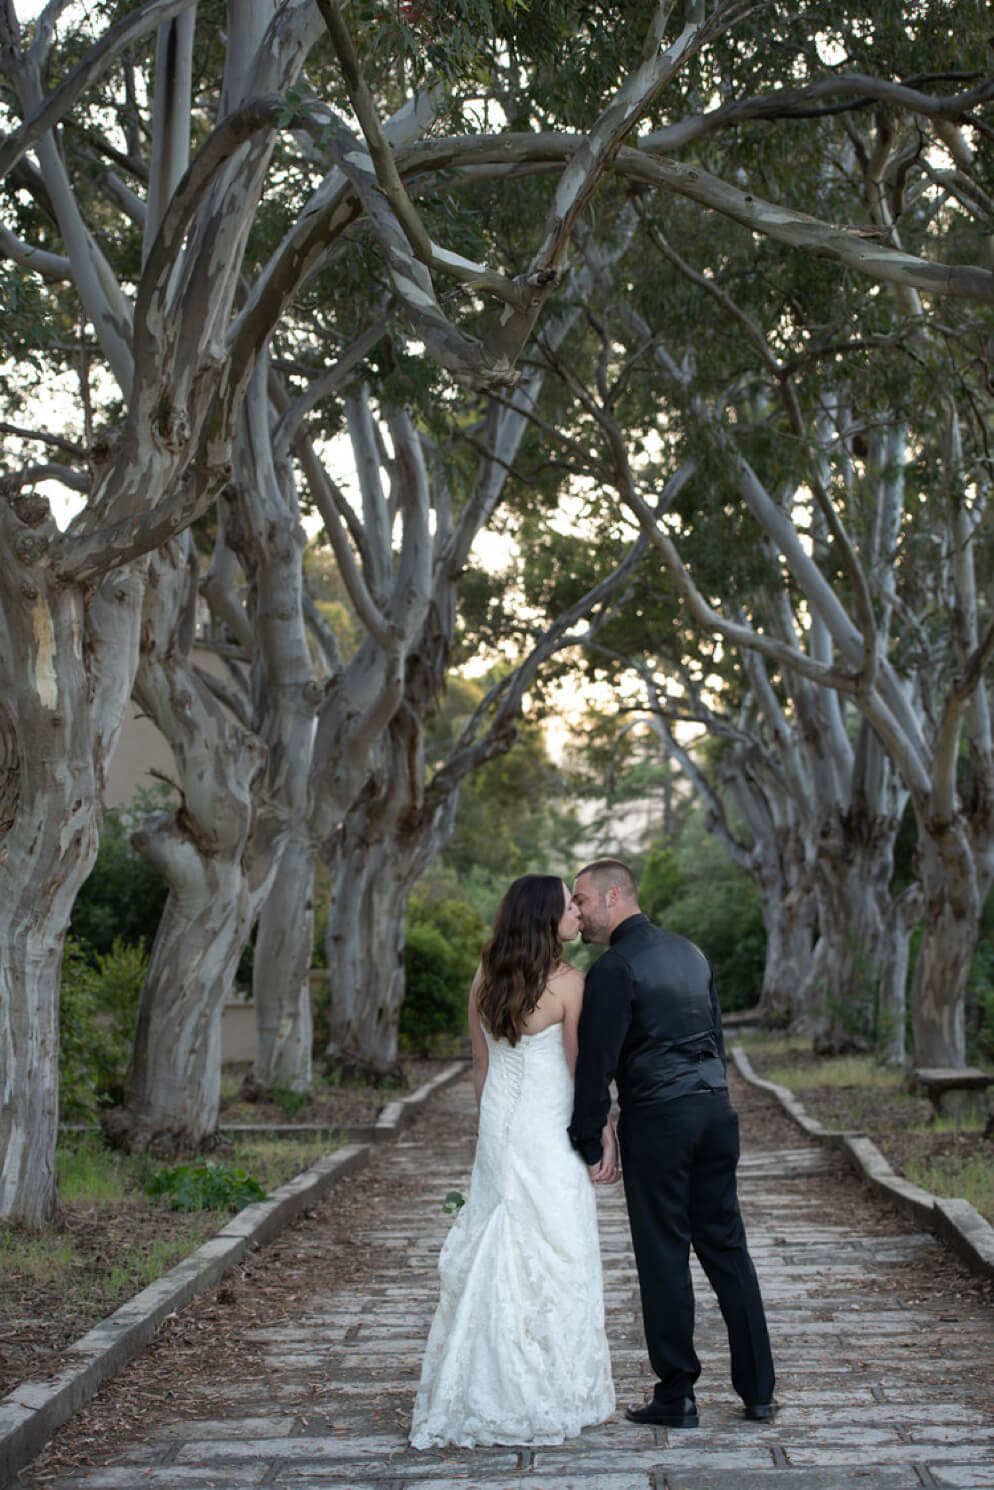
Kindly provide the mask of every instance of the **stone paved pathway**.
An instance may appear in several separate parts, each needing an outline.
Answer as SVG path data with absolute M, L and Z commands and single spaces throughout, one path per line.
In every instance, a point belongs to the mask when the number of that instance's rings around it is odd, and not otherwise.
M 152 1425 L 101 1465 L 54 1477 L 42 1467 L 24 1472 L 20 1485 L 62 1490 L 455 1490 L 791 1490 L 979 1490 L 994 1486 L 994 1307 L 932 1240 L 868 1197 L 840 1158 L 783 1121 L 755 1137 L 744 1122 L 746 1156 L 740 1169 L 743 1209 L 768 1309 L 779 1377 L 780 1412 L 773 1426 L 744 1423 L 727 1379 L 727 1350 L 718 1308 L 698 1272 L 701 1429 L 679 1432 L 628 1425 L 619 1410 L 651 1385 L 639 1325 L 636 1282 L 621 1188 L 599 1192 L 608 1320 L 619 1405 L 615 1419 L 560 1447 L 414 1453 L 406 1444 L 405 1429 L 436 1292 L 435 1260 L 450 1220 L 440 1208 L 443 1195 L 469 1181 L 474 1125 L 471 1082 L 465 1077 L 432 1098 L 432 1110 L 347 1184 L 369 1196 L 361 1239 L 365 1269 L 294 1300 L 280 1323 L 254 1329 L 203 1393 L 211 1411 Z M 298 1249 L 322 1234 L 320 1225 L 293 1242 Z M 113 1414 L 113 1383 L 102 1412 Z M 334 1217 L 334 1193 L 324 1205 Z

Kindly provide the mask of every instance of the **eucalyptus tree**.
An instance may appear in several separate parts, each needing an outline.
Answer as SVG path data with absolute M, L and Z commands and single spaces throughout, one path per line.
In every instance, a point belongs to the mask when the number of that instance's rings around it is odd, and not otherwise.
M 4 742 L 7 765 L 0 968 L 0 1025 L 7 1098 L 0 1124 L 0 1215 L 34 1225 L 51 1216 L 55 1203 L 54 1160 L 57 1115 L 56 1012 L 61 951 L 71 903 L 95 856 L 102 783 L 137 667 L 147 555 L 209 506 L 228 479 L 233 424 L 247 375 L 273 324 L 264 313 L 232 322 L 247 231 L 260 198 L 279 114 L 271 93 L 291 84 L 303 58 L 300 49 L 259 47 L 260 35 L 274 8 L 253 4 L 240 32 L 248 47 L 229 56 L 223 86 L 234 110 L 208 133 L 191 169 L 184 174 L 190 114 L 190 5 L 159 0 L 126 15 L 97 42 L 74 36 L 84 56 L 49 95 L 43 85 L 61 5 L 45 8 L 26 47 L 9 0 L 0 9 L 0 40 L 9 107 L 26 121 L 3 141 L 2 170 L 15 171 L 33 147 L 38 166 L 17 176 L 18 190 L 31 193 L 31 226 L 44 226 L 34 243 L 5 227 L 3 250 L 10 260 L 71 288 L 121 398 L 119 423 L 83 450 L 60 451 L 70 485 L 83 485 L 87 506 L 64 533 L 56 528 L 46 499 L 29 491 L 34 478 L 53 469 L 24 466 L 8 480 L 3 513 Z M 80 161 L 61 149 L 55 130 L 84 92 L 161 25 L 160 44 L 178 63 L 169 75 L 161 68 L 153 95 L 157 123 L 140 166 L 150 194 L 142 228 L 119 237 L 116 266 L 95 237 L 77 177 Z M 237 107 L 246 96 L 270 102 Z
M 983 318 L 947 301 L 940 316 L 924 307 L 913 282 L 895 280 L 894 300 L 864 294 L 823 265 L 745 245 L 716 226 L 704 241 L 694 214 L 668 207 L 665 235 L 654 202 L 645 198 L 637 270 L 619 274 L 591 318 L 596 348 L 557 359 L 579 411 L 561 444 L 587 479 L 614 490 L 652 538 L 692 615 L 731 644 L 766 653 L 782 709 L 787 698 L 823 805 L 808 817 L 814 836 L 823 937 L 811 978 L 836 977 L 843 991 L 856 974 L 852 932 L 869 904 L 876 922 L 859 935 L 896 999 L 917 899 L 892 897 L 889 879 L 902 796 L 910 795 L 917 816 L 929 916 L 913 994 L 917 1059 L 931 1064 L 962 1061 L 962 987 L 989 873 L 987 708 L 982 673 L 992 642 L 977 617 L 974 572 L 987 484 Z M 864 135 L 852 120 L 813 119 L 788 159 L 738 125 L 748 112 L 730 103 L 714 124 L 704 159 L 797 180 L 818 212 L 863 224 L 868 240 L 945 254 L 969 247 L 981 284 L 990 252 L 978 204 L 985 188 L 969 144 L 978 124 L 965 109 L 966 132 L 922 109 L 903 131 L 881 110 Z M 762 610 L 735 593 L 721 567 L 757 544 L 748 527 L 753 519 L 781 564 L 776 605 Z M 941 173 L 910 145 L 931 122 L 936 141 L 954 142 L 956 171 Z M 964 719 L 971 760 L 971 792 L 956 801 L 957 740 Z M 919 564 L 933 528 L 949 563 Z M 668 477 L 675 504 L 664 518 L 655 509 Z M 958 623 L 951 652 L 948 631 L 930 618 L 953 615 Z M 664 255 L 666 270 L 653 277 L 647 244 Z M 898 92 L 892 101 L 916 115 L 914 100 Z M 819 91 L 791 103 L 799 117 Z M 839 778 L 832 758 L 849 764 Z M 960 676 L 948 675 L 956 651 Z M 853 729 L 853 707 L 866 723 Z
M 531 414 L 541 394 L 545 371 L 531 368 L 505 402 L 491 397 L 472 421 L 435 417 L 436 437 L 423 430 L 416 445 L 406 424 L 399 442 L 397 415 L 388 418 L 394 452 L 388 457 L 371 421 L 359 426 L 356 452 L 366 505 L 393 510 L 382 483 L 401 488 L 417 475 L 427 488 L 433 511 L 430 598 L 417 639 L 406 653 L 402 700 L 370 759 L 368 778 L 349 811 L 342 796 L 316 790 L 312 828 L 334 884 L 324 944 L 332 994 L 328 1062 L 381 1072 L 394 1061 L 403 989 L 404 935 L 407 901 L 414 882 L 451 835 L 460 783 L 467 773 L 511 747 L 522 698 L 542 662 L 563 645 L 570 625 L 626 579 L 629 566 L 621 565 L 611 580 L 598 579 L 583 602 L 572 595 L 505 682 L 492 718 L 477 717 L 450 757 L 429 770 L 425 757 L 425 725 L 444 687 L 458 624 L 462 583 L 475 540 L 501 506 Z M 577 319 L 591 280 L 591 270 L 583 265 L 571 279 L 573 305 L 549 321 L 542 333 L 548 346 L 559 347 Z M 588 241 L 587 258 L 602 267 L 623 251 L 634 221 L 627 212 L 597 242 Z M 367 525 L 364 560 L 374 574 L 388 567 L 391 524 Z
M 650 535 L 696 620 L 731 644 L 764 652 L 790 686 L 795 716 L 826 766 L 826 742 L 835 741 L 857 771 L 844 813 L 833 809 L 816 844 L 824 869 L 817 879 L 824 959 L 815 961 L 812 975 L 824 984 L 842 968 L 850 982 L 859 974 L 850 949 L 857 940 L 874 951 L 878 976 L 891 978 L 888 1001 L 896 1025 L 902 1012 L 898 995 L 917 898 L 890 899 L 888 885 L 902 792 L 910 796 L 918 827 L 926 923 L 911 995 L 916 1059 L 921 1064 L 957 1064 L 963 1061 L 963 994 L 983 899 L 991 883 L 990 750 L 984 669 L 994 641 L 978 621 L 974 559 L 982 538 L 987 455 L 981 438 L 966 461 L 959 447 L 935 442 L 928 420 L 918 419 L 912 435 L 932 479 L 908 509 L 903 492 L 909 440 L 903 425 L 917 415 L 913 395 L 925 396 L 925 409 L 944 402 L 934 355 L 921 377 L 907 378 L 903 408 L 894 415 L 894 386 L 882 388 L 888 402 L 875 408 L 868 383 L 858 381 L 864 423 L 858 432 L 845 402 L 821 405 L 833 428 L 800 422 L 800 401 L 787 402 L 788 426 L 814 453 L 803 473 L 815 502 L 799 501 L 798 478 L 778 478 L 776 497 L 759 464 L 777 474 L 768 452 L 746 452 L 748 437 L 722 419 L 711 424 L 725 480 L 774 546 L 811 617 L 811 647 L 802 647 L 795 617 L 774 618 L 764 629 L 713 604 L 679 556 L 685 538 L 661 524 L 644 498 L 615 428 L 618 484 Z M 766 410 L 750 388 L 743 402 L 721 395 L 736 411 L 736 424 L 769 429 Z M 677 262 L 727 314 L 737 309 L 728 292 L 669 252 L 669 262 Z M 984 389 L 958 358 L 951 359 L 970 410 L 984 402 Z M 849 695 L 865 721 L 851 747 L 835 696 Z M 970 787 L 964 794 L 956 782 L 961 730 L 969 751 Z M 928 539 L 938 539 L 939 564 L 915 561 Z M 922 361 L 934 350 L 919 333 L 905 341 Z M 775 369 L 780 393 L 789 392 L 793 382 L 779 358 Z M 890 796 L 889 811 L 875 810 L 870 785 Z M 808 697 L 816 712 L 805 726 L 805 696 L 811 683 L 823 685 Z M 858 911 L 876 902 L 877 934 Z M 945 423 L 959 431 L 959 414 L 954 408 Z
M 428 865 L 445 847 L 453 831 L 460 786 L 470 773 L 513 748 L 525 697 L 543 665 L 557 652 L 585 644 L 614 604 L 620 603 L 627 583 L 648 547 L 640 537 L 616 566 L 575 599 L 551 623 L 543 622 L 527 655 L 499 677 L 441 759 L 428 760 L 425 739 L 427 718 L 442 689 L 453 630 L 440 625 L 442 607 L 433 611 L 420 648 L 409 658 L 404 701 L 380 742 L 369 780 L 329 847 L 327 859 L 334 876 L 326 940 L 331 992 L 329 1062 L 337 1068 L 358 1068 L 381 1076 L 395 1061 L 402 1003 L 406 909 L 412 887 Z M 451 566 L 442 564 L 443 585 L 451 589 Z M 589 616 L 588 625 L 578 634 L 575 628 Z
M 162 870 L 170 889 L 144 983 L 127 1102 L 107 1119 L 118 1141 L 138 1150 L 185 1146 L 215 1132 L 220 1092 L 220 1014 L 252 926 L 271 889 L 285 842 L 305 813 L 314 716 L 320 697 L 307 643 L 302 592 L 303 535 L 290 471 L 270 463 L 270 358 L 262 355 L 238 417 L 232 478 L 219 503 L 213 556 L 205 585 L 226 625 L 227 682 L 198 666 L 191 652 L 202 576 L 189 532 L 155 555 L 134 697 L 172 746 L 180 808 L 149 815 L 133 837 L 137 847 Z M 263 1057 L 273 1065 L 266 1085 L 309 1085 L 310 1035 L 306 966 L 297 981 L 299 1013 L 286 1029 L 263 1008 Z M 238 558 L 244 598 L 231 582 Z
M 806 824 L 786 778 L 794 761 L 783 759 L 774 746 L 776 726 L 784 727 L 783 713 L 771 687 L 748 688 L 738 707 L 724 707 L 723 688 L 707 695 L 682 664 L 661 666 L 642 657 L 633 660 L 643 681 L 648 722 L 665 755 L 675 763 L 706 807 L 706 823 L 733 861 L 753 879 L 757 887 L 766 940 L 763 980 L 757 1012 L 777 1027 L 793 1024 L 799 1011 L 799 994 L 808 976 L 817 922 Z M 704 732 L 710 744 L 706 750 L 685 735 L 688 724 Z

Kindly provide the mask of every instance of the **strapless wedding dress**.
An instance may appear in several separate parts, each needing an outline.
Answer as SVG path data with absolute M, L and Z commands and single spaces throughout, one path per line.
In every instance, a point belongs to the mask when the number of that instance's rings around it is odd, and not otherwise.
M 571 1148 L 566 1131 L 571 1116 L 573 1085 L 563 1050 L 561 1023 L 511 1044 L 487 1036 L 489 1066 L 482 1097 L 478 1141 L 467 1201 L 454 1222 L 439 1257 L 441 1298 L 431 1327 L 409 1436 L 413 1446 L 559 1443 L 611 1415 L 615 1402 L 606 1336 L 595 1193 L 583 1159 Z

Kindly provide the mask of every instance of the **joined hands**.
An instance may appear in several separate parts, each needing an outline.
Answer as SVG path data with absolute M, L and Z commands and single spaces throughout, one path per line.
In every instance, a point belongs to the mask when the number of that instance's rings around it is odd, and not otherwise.
M 609 1120 L 602 1129 L 602 1156 L 598 1162 L 587 1167 L 593 1184 L 614 1184 L 619 1178 L 621 1173 L 617 1140 L 613 1127 Z

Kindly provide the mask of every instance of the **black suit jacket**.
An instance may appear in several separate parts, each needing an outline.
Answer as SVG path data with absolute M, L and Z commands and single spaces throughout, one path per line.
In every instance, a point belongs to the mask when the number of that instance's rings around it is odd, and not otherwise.
M 727 1087 L 726 1062 L 722 1027 L 711 963 L 687 938 L 655 926 L 640 912 L 619 924 L 612 933 L 610 945 L 587 974 L 580 1023 L 573 1118 L 568 1131 L 572 1143 L 589 1165 L 597 1162 L 602 1152 L 600 1135 L 610 1110 L 610 1082 L 616 1078 L 620 1105 L 626 1117 L 632 1109 L 650 1108 L 695 1091 Z

